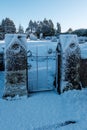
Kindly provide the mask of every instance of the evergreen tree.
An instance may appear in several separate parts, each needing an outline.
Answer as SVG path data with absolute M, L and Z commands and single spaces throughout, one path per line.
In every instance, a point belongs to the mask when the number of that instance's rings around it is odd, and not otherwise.
M 36 33 L 37 32 L 38 24 L 35 20 L 33 23 L 33 32 Z
M 2 24 L 1 24 L 5 34 L 8 33 L 16 33 L 16 28 L 14 22 L 8 18 L 4 19 L 6 20 L 2 20 Z
M 50 33 L 50 35 L 54 35 L 55 33 L 54 25 L 52 21 L 53 20 L 49 20 Z
M 55 30 L 54 32 L 54 26 L 52 20 L 46 20 L 46 17 L 43 21 L 42 32 L 44 36 L 50 36 L 54 35 Z
M 48 36 L 49 34 L 49 30 L 50 32 L 49 27 L 49 23 L 47 19 L 46 21 L 46 17 L 43 21 L 42 27 L 42 31 L 44 36 Z
M 24 32 L 24 30 L 22 26 L 21 25 L 20 23 L 18 30 L 17 34 L 18 33 L 23 34 Z
M 3 35 L 3 29 L 1 25 L 0 26 L 0 40 L 3 40 L 4 36 Z
M 29 33 L 33 33 L 39 37 L 41 33 L 42 33 L 44 37 L 47 36 L 51 36 L 55 34 L 54 24 L 53 24 L 52 20 L 47 20 L 46 18 L 42 21 L 36 21 L 38 22 L 34 21 L 34 23 L 31 19 L 29 22 L 29 24 L 26 30 L 27 37 L 31 34 Z
M 8 18 L 4 18 L 6 19 L 3 19 L 1 24 L 3 37 L 4 39 L 5 35 L 5 34 L 10 33 L 16 33 L 16 28 L 14 22 Z
M 72 32 L 72 33 L 77 35 L 80 36 L 87 36 L 87 29 L 78 29 Z
M 72 28 L 69 28 L 67 32 L 68 34 L 69 32 L 69 34 L 73 32 Z
M 37 36 L 39 37 L 41 33 L 43 33 L 42 29 L 43 25 L 43 22 L 42 21 L 38 21 L 37 23 L 37 27 L 36 32 Z
M 30 33 L 34 32 L 33 31 L 33 21 L 31 19 L 29 22 L 29 27 L 28 25 Z
M 57 22 L 57 24 L 56 35 L 59 35 L 61 32 L 61 27 L 60 23 Z
M 28 38 L 30 34 L 33 33 L 33 22 L 34 21 L 30 20 L 27 28 L 26 29 L 25 34 L 26 32 L 26 34 Z

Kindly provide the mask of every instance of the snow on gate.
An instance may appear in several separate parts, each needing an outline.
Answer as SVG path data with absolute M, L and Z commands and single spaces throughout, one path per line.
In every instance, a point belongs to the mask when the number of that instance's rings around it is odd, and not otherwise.
M 56 51 L 55 53 L 57 43 L 48 42 L 44 41 L 46 42 L 30 42 L 28 45 L 28 86 L 29 92 L 42 91 L 49 90 L 53 90 L 54 86 L 53 85 L 55 74 L 55 65 L 56 59 L 55 61 L 56 55 Z

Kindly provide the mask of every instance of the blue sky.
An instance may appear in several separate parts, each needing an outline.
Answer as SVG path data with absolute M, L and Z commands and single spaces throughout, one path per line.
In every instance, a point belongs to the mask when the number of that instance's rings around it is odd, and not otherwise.
M 3 18 L 8 17 L 13 20 L 17 28 L 18 28 L 19 24 L 20 24 L 25 28 L 23 29 L 27 28 L 28 24 L 30 19 L 38 21 L 39 20 L 43 20 L 44 18 L 51 19 L 56 27 L 56 23 L 59 22 L 61 24 L 62 32 L 65 31 L 67 31 L 70 27 L 74 30 L 80 28 L 87 28 L 87 0 L 0 0 L 0 23 Z

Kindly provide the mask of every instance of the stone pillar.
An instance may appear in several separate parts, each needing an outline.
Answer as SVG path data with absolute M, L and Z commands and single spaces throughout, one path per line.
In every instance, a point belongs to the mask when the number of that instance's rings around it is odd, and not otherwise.
M 5 50 L 5 85 L 4 96 L 2 97 L 6 97 L 8 96 L 15 97 L 13 96 L 17 95 L 21 96 L 27 94 L 27 68 L 26 70 L 27 66 L 27 57 L 26 40 L 26 36 L 21 34 L 6 34 L 5 39 L 5 45 L 6 43 Z
M 81 88 L 80 85 L 80 78 L 79 74 L 80 62 L 80 50 L 77 37 L 78 36 L 70 34 L 68 35 L 60 35 L 59 42 L 61 46 L 61 63 L 60 68 L 61 66 L 60 70 L 62 71 L 58 72 L 57 73 L 58 76 L 60 72 L 61 77 L 60 75 L 61 78 L 60 81 L 61 79 L 60 84 L 60 88 L 57 89 L 60 90 L 60 93 L 70 89 L 77 89 Z

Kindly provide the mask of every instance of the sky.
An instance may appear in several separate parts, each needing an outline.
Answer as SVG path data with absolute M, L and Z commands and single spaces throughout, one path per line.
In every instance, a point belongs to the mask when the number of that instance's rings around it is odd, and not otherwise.
M 44 18 L 52 20 L 56 29 L 56 24 L 58 21 L 61 25 L 61 29 L 63 33 L 64 32 L 68 30 L 70 28 L 74 29 L 73 30 L 81 28 L 87 28 L 87 0 L 0 0 L 0 22 L 7 17 L 8 17 L 12 20 L 13 20 L 16 26 L 17 29 L 20 23 L 24 28 L 25 30 L 28 26 L 28 22 L 29 24 L 30 19 L 38 21 L 42 21 Z

